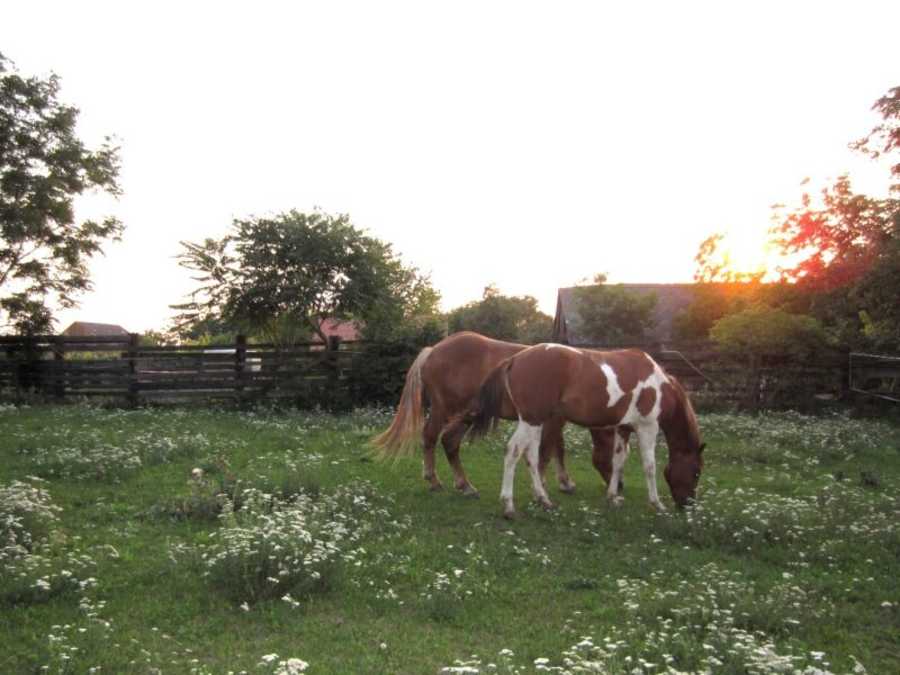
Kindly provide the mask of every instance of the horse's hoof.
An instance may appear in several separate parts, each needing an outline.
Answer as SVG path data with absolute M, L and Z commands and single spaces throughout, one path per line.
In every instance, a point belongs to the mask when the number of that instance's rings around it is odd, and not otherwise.
M 569 495 L 574 495 L 576 491 L 576 486 L 573 482 L 568 484 L 560 484 L 559 488 L 560 492 Z
M 616 508 L 621 507 L 624 502 L 624 498 L 618 495 L 608 498 L 609 505 Z
M 507 520 L 512 521 L 517 519 L 517 512 L 514 510 L 504 510 L 503 514 L 503 518 Z
M 432 482 L 429 487 L 430 492 L 440 492 L 444 490 L 444 487 L 442 483 L 438 482 Z
M 458 488 L 460 492 L 464 497 L 469 498 L 476 499 L 480 497 L 479 491 L 471 485 L 467 485 L 461 488 Z
M 539 503 L 545 511 L 552 511 L 557 508 L 556 504 L 548 500 L 539 499 Z

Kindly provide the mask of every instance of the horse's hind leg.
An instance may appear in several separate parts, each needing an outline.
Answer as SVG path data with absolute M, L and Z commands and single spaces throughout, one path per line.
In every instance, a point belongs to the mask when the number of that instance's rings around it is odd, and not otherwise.
M 621 428 L 590 429 L 593 444 L 592 463 L 595 468 L 601 475 L 608 487 L 612 478 L 614 453 L 621 450 L 627 456 L 629 431 Z M 624 492 L 624 485 L 621 473 L 620 472 L 615 492 L 620 495 Z
M 457 422 L 448 427 L 443 433 L 442 442 L 447 459 L 454 473 L 455 488 L 460 491 L 466 496 L 475 497 L 479 496 L 478 490 L 470 483 L 464 470 L 459 456 L 460 445 L 467 429 L 465 423 Z
M 543 492 L 543 486 L 537 468 L 537 463 L 540 440 L 540 427 L 534 427 L 521 420 L 508 443 L 504 463 L 504 471 L 500 496 L 504 509 L 504 517 L 512 519 L 515 515 L 515 511 L 513 495 L 515 471 L 516 465 L 523 453 L 534 445 L 535 450 L 532 457 L 529 453 L 529 461 L 533 479 L 538 484 L 535 488 L 536 492 L 539 487 Z
M 443 486 L 437 475 L 435 464 L 435 455 L 434 451 L 444 422 L 444 417 L 440 412 L 433 408 L 423 429 L 423 479 L 428 482 L 432 491 L 438 491 L 443 489 Z
M 556 471 L 560 490 L 567 494 L 574 494 L 576 486 L 566 470 L 564 458 L 565 454 L 563 432 L 564 421 L 560 419 L 551 419 L 544 423 L 541 438 L 538 467 L 542 480 L 546 473 L 546 467 L 552 457 L 556 464 Z
M 544 482 L 538 467 L 539 454 L 540 450 L 541 428 L 540 426 L 535 427 L 524 423 L 527 428 L 527 438 L 526 461 L 531 474 L 535 499 L 546 509 L 552 509 L 554 506 L 549 497 L 544 486 Z

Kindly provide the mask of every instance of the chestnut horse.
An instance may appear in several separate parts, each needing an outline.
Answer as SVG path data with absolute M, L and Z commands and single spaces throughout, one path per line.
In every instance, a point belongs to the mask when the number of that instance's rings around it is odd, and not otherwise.
M 638 350 L 592 351 L 545 343 L 526 349 L 504 361 L 486 378 L 477 402 L 465 419 L 472 423 L 473 435 L 482 435 L 495 425 L 499 417 L 507 417 L 511 406 L 520 421 L 507 446 L 501 494 L 505 516 L 512 517 L 515 513 L 513 502 L 513 483 L 516 464 L 524 451 L 530 469 L 535 497 L 546 507 L 552 507 L 536 466 L 543 425 L 560 418 L 591 429 L 632 429 L 637 435 L 650 503 L 660 511 L 666 510 L 659 499 L 656 483 L 655 447 L 658 430 L 664 431 L 669 449 L 669 461 L 664 473 L 674 500 L 680 508 L 693 500 L 702 467 L 702 445 L 696 417 L 686 392 L 675 378 L 669 375 L 647 354 Z M 609 486 L 618 485 L 626 455 L 627 444 L 616 446 Z M 611 486 L 607 496 L 616 504 L 620 498 Z
M 500 341 L 470 332 L 460 332 L 447 337 L 434 346 L 422 350 L 408 371 L 398 408 L 390 427 L 371 442 L 381 449 L 381 455 L 390 457 L 413 453 L 421 433 L 424 449 L 423 476 L 433 491 L 443 488 L 436 472 L 434 450 L 440 437 L 448 460 L 453 470 L 455 487 L 467 495 L 478 495 L 477 491 L 468 480 L 459 458 L 459 446 L 469 427 L 463 415 L 471 408 L 487 375 L 504 360 L 526 349 L 525 345 Z M 562 430 L 565 423 L 560 419 L 550 418 L 542 425 L 538 469 L 542 476 L 551 457 L 555 460 L 560 489 L 570 494 L 576 488 L 565 468 Z M 591 430 L 594 445 L 593 464 L 608 483 L 612 472 L 613 447 L 627 446 L 627 433 L 619 437 L 614 430 Z M 514 420 L 518 417 L 510 406 L 498 411 L 499 416 Z M 425 416 L 426 403 L 430 408 L 426 421 Z

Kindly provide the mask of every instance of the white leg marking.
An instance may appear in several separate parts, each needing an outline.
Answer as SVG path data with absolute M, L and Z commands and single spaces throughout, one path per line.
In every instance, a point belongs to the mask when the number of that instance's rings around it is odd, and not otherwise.
M 623 468 L 629 452 L 629 447 L 625 442 L 618 432 L 615 433 L 614 449 L 612 461 L 612 471 L 608 487 L 607 496 L 610 502 L 617 506 L 623 502 L 623 497 L 618 494 L 618 487 L 622 476 Z
M 642 463 L 647 485 L 649 502 L 660 512 L 666 510 L 659 499 L 656 482 L 655 450 L 656 440 L 659 428 L 658 423 L 655 422 L 638 426 L 636 431 L 640 450 Z
M 529 440 L 526 455 L 526 460 L 532 479 L 534 496 L 544 506 L 548 508 L 552 507 L 552 504 L 547 493 L 541 476 L 538 467 L 540 445 L 542 426 L 531 426 L 526 423 L 522 422 L 528 428 Z
M 504 511 L 507 516 L 514 514 L 515 510 L 513 499 L 514 480 L 516 464 L 525 450 L 530 449 L 532 444 L 539 448 L 541 432 L 541 426 L 532 426 L 521 420 L 508 443 L 504 464 L 504 470 L 500 498 L 504 505 Z M 537 456 L 532 460 L 529 455 L 529 460 L 534 466 L 533 473 L 537 473 L 536 461 Z

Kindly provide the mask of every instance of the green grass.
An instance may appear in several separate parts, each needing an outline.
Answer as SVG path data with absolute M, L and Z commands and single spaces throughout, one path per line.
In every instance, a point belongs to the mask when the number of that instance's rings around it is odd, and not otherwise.
M 515 493 L 522 516 L 512 523 L 500 518 L 501 453 L 509 430 L 463 449 L 463 462 L 483 497 L 471 500 L 453 492 L 430 493 L 421 479 L 420 458 L 373 462 L 365 441 L 390 422 L 387 412 L 365 411 L 341 417 L 312 413 L 159 410 L 116 411 L 75 407 L 0 408 L 0 491 L 19 481 L 40 490 L 59 513 L 36 512 L 35 501 L 16 507 L 20 486 L 0 506 L 0 536 L 33 534 L 33 541 L 0 559 L 0 673 L 54 672 L 165 673 L 273 672 L 291 656 L 307 661 L 309 673 L 434 673 L 455 664 L 469 672 L 668 672 L 900 672 L 900 430 L 886 423 L 835 417 L 700 415 L 707 448 L 699 507 L 686 514 L 656 515 L 649 507 L 637 456 L 627 461 L 625 505 L 607 507 L 584 431 L 568 427 L 569 467 L 579 489 L 573 497 L 549 490 L 560 508 L 548 513 L 531 505 L 527 469 L 520 465 Z M 283 530 L 286 523 L 335 547 L 323 560 L 299 562 L 286 553 L 301 537 Z M 250 537 L 247 552 L 234 554 L 216 568 L 209 561 L 239 535 Z M 672 504 L 661 476 L 667 452 L 659 448 L 660 485 L 666 504 Z M 446 462 L 438 461 L 446 485 L 452 484 Z

